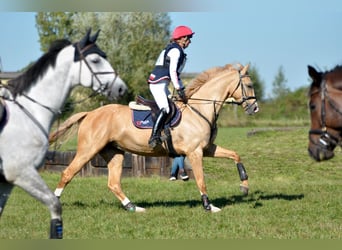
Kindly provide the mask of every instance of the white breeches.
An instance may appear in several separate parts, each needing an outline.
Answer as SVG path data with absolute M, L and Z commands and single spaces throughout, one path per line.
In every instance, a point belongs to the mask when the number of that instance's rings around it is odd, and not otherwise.
M 167 113 L 169 113 L 170 110 L 168 102 L 168 96 L 170 93 L 168 88 L 169 82 L 170 81 L 164 81 L 154 84 L 149 84 L 149 87 L 152 94 L 159 108 L 160 109 L 164 108 Z

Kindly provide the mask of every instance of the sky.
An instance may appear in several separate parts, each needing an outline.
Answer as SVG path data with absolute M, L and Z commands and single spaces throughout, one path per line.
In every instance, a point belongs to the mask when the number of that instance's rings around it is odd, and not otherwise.
M 221 1 L 221 8 L 204 12 L 169 12 L 172 21 L 171 28 L 181 25 L 188 25 L 195 33 L 191 44 L 185 51 L 188 55 L 188 60 L 183 72 L 192 73 L 198 73 L 215 66 L 222 66 L 228 63 L 238 63 L 245 64 L 249 63 L 256 68 L 262 81 L 264 82 L 266 99 L 272 92 L 272 84 L 281 66 L 287 80 L 286 86 L 293 90 L 310 84 L 306 66 L 311 65 L 322 71 L 331 69 L 338 64 L 342 64 L 342 34 L 341 30 L 342 18 L 342 0 L 303 0 L 299 1 L 289 0 L 285 2 L 260 0 L 256 1 Z M 21 69 L 29 63 L 38 59 L 42 54 L 39 43 L 38 34 L 35 24 L 35 12 L 8 12 L 0 11 L 0 21 L 2 34 L 0 41 L 0 66 L 3 71 L 16 71 Z

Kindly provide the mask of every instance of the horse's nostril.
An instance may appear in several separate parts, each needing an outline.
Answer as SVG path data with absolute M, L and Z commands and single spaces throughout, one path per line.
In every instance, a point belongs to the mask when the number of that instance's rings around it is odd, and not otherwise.
M 259 110 L 258 106 L 256 105 L 254 109 L 254 113 L 257 113 Z

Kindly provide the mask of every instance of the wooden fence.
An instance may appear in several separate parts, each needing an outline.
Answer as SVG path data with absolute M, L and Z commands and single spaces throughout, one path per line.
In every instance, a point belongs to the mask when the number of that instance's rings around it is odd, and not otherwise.
M 129 153 L 125 153 L 122 176 L 131 177 L 145 177 L 154 176 L 169 177 L 170 175 L 172 160 L 172 158 L 166 157 L 147 157 Z M 62 172 L 71 162 L 75 155 L 75 151 L 67 152 L 49 151 L 47 154 L 45 164 L 41 171 Z M 92 160 L 87 163 L 85 167 L 83 167 L 79 174 L 79 175 L 83 177 L 90 176 L 94 176 L 107 175 L 108 173 L 107 164 L 100 155 L 96 155 Z M 193 177 L 192 171 L 187 161 L 185 161 L 185 168 L 190 178 L 194 178 Z

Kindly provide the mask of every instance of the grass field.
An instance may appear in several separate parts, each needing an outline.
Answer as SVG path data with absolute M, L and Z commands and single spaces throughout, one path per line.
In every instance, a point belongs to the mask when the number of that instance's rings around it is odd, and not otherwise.
M 147 178 L 123 178 L 122 183 L 124 191 L 133 202 L 147 209 L 145 214 L 137 214 L 126 212 L 118 201 L 108 190 L 106 177 L 76 177 L 66 189 L 61 198 L 63 205 L 64 239 L 342 239 L 342 160 L 341 149 L 336 149 L 336 157 L 329 162 L 317 163 L 307 156 L 308 128 L 272 129 L 254 131 L 250 128 L 220 128 L 216 143 L 238 152 L 242 158 L 248 173 L 251 188 L 249 196 L 242 196 L 239 190 L 239 177 L 234 163 L 230 160 L 206 158 L 204 168 L 209 196 L 212 203 L 223 210 L 219 213 L 213 214 L 204 212 L 196 185 L 193 179 L 187 182 L 178 181 L 172 182 L 158 176 Z M 0 239 L 44 239 L 48 237 L 49 225 L 49 214 L 47 208 L 16 187 L 11 196 L 1 219 Z M 59 174 L 45 173 L 41 174 L 50 187 L 54 189 L 59 179 Z

